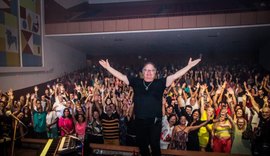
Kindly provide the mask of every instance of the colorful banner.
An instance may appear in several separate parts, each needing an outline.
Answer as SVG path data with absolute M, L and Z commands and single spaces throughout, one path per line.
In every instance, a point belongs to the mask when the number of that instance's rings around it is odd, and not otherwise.
M 42 66 L 42 61 L 41 42 L 42 38 L 41 33 L 41 21 L 40 0 L 23 0 L 25 1 L 20 1 L 20 26 L 21 32 L 20 30 L 21 40 L 22 61 L 23 66 Z
M 19 42 L 18 13 L 18 1 L 16 0 L 0 0 L 1 7 L 0 8 L 0 67 L 13 67 L 20 66 L 20 55 L 19 48 L 20 50 L 19 44 L 20 46 Z
M 0 67 L 23 66 L 28 66 L 37 67 L 42 66 L 42 45 L 41 22 L 41 0 L 0 0 Z M 22 60 L 22 62 L 19 61 Z

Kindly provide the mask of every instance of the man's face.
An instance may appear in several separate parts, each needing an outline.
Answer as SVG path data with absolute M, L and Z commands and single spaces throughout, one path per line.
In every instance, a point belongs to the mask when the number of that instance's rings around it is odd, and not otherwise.
M 153 81 L 155 77 L 156 73 L 156 71 L 155 67 L 151 64 L 147 64 L 143 69 L 143 74 L 144 80 L 150 82 L 148 81 Z
M 237 109 L 236 114 L 237 117 L 239 117 L 243 116 L 243 110 L 241 109 Z
M 258 92 L 259 96 L 263 96 L 264 93 L 263 90 L 259 90 Z
M 105 108 L 107 114 L 110 115 L 111 115 L 113 111 L 112 110 L 112 109 L 110 105 L 106 105 Z
M 190 100 L 190 105 L 194 106 L 196 102 L 196 99 L 192 97 Z
M 45 95 L 41 96 L 41 100 L 44 101 L 45 101 L 45 96 L 43 96 Z
M 173 107 L 167 107 L 167 113 L 170 114 L 173 112 Z
M 269 119 L 270 117 L 270 108 L 268 107 L 264 107 L 262 110 L 262 117 L 265 119 Z
M 186 110 L 187 114 L 191 115 L 192 113 L 192 109 L 190 107 L 186 107 Z

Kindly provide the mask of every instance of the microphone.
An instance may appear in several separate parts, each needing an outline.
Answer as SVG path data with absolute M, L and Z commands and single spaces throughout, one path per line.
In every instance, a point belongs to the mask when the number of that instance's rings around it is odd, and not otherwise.
M 11 111 L 6 111 L 6 116 L 11 116 L 12 117 L 20 123 L 20 124 L 24 125 L 24 123 L 14 115 L 13 115 Z

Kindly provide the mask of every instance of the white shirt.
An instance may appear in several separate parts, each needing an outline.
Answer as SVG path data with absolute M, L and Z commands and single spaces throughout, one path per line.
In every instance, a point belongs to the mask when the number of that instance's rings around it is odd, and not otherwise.
M 189 105 L 192 107 L 192 111 L 196 109 L 199 109 L 200 108 L 197 100 L 196 101 L 194 105 L 191 105 L 190 103 L 190 99 L 192 98 L 188 98 L 186 102 L 186 106 Z
M 56 122 L 54 121 L 58 118 L 56 112 L 55 111 L 51 111 L 47 113 L 46 120 L 46 124 L 48 125 L 54 122 Z M 50 127 L 52 128 L 56 128 L 57 126 L 57 124 L 55 124 Z
M 59 103 L 55 102 L 53 106 L 53 110 L 55 108 L 56 113 L 58 118 L 61 118 L 59 117 L 63 116 L 63 111 L 66 107 L 61 103 Z
M 170 144 L 170 141 L 166 140 L 166 138 L 169 139 L 167 138 L 172 138 L 172 132 L 174 128 L 174 126 L 170 127 L 169 124 L 168 120 L 166 115 L 162 117 L 162 127 L 160 141 L 160 148 L 163 149 L 168 149 L 168 145 Z
M 254 114 L 252 118 L 251 124 L 252 128 L 253 131 L 254 129 L 254 128 L 258 127 L 259 122 L 260 120 L 258 114 L 255 110 L 253 110 Z M 250 119 L 250 117 L 252 114 L 250 110 L 250 108 L 246 107 L 245 108 L 245 114 L 249 115 L 248 116 L 248 119 Z

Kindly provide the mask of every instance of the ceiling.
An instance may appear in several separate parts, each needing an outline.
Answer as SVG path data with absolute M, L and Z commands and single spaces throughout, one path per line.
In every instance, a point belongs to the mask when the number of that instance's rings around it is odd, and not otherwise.
M 237 27 L 215 28 L 170 30 L 158 31 L 146 31 L 128 32 L 106 33 L 83 34 L 63 35 L 46 35 L 48 37 L 77 49 L 89 55 L 104 55 L 127 54 L 139 54 L 180 53 L 207 53 L 205 52 L 218 53 L 220 52 L 225 53 L 240 53 L 257 52 L 265 45 L 270 43 L 270 25 L 262 25 L 264 26 L 251 27 Z

